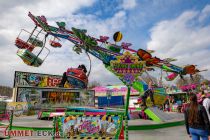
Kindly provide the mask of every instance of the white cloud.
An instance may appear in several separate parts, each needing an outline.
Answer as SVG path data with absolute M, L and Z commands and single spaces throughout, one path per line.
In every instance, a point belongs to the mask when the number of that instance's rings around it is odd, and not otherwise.
M 69 28 L 73 26 L 74 27 L 80 28 L 84 28 L 87 29 L 88 33 L 88 34 L 93 35 L 96 37 L 98 37 L 101 35 L 112 36 L 114 33 L 115 32 L 125 27 L 126 14 L 125 11 L 120 11 L 116 13 L 111 18 L 105 19 L 103 20 L 96 17 L 98 16 L 90 15 L 85 15 L 81 14 L 68 16 L 65 20 Z
M 207 18 L 210 17 L 210 5 L 209 5 L 205 6 L 205 7 L 200 14 L 199 21 L 201 22 Z
M 198 22 L 202 15 L 201 13 L 210 6 L 206 6 L 202 11 L 202 12 L 196 11 L 187 11 L 183 13 L 175 19 L 162 21 L 156 24 L 151 30 L 151 39 L 147 44 L 147 48 L 149 49 L 156 50 L 156 51 L 155 55 L 161 58 L 171 57 L 176 59 L 177 57 L 178 61 L 174 62 L 179 65 L 194 64 L 199 65 L 197 66 L 201 69 L 209 68 L 210 66 L 209 61 L 210 63 L 210 55 L 209 57 L 210 51 L 210 25 L 203 26 L 199 25 L 203 23 Z M 206 78 L 210 79 L 210 72 L 208 71 L 209 72 L 205 72 L 201 73 L 206 76 L 208 76 Z
M 126 10 L 132 9 L 136 7 L 137 3 L 136 4 L 136 0 L 123 0 L 122 7 Z

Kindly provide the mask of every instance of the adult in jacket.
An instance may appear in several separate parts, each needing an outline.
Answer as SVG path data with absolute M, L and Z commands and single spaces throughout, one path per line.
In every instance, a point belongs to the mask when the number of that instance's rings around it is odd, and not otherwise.
M 185 113 L 185 123 L 187 132 L 190 137 L 192 137 L 192 140 L 200 140 L 201 137 L 202 139 L 203 140 L 208 140 L 210 132 L 210 125 L 206 110 L 205 109 L 202 105 L 198 104 L 197 99 L 197 98 L 196 94 L 192 94 L 190 98 L 190 103 L 188 108 L 186 108 Z

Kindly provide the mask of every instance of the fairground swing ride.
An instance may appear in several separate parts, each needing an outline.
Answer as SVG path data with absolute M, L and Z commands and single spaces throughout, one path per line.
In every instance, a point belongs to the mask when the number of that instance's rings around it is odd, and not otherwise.
M 35 24 L 35 28 L 30 32 L 22 29 L 20 33 L 16 39 L 15 44 L 18 48 L 17 55 L 22 59 L 24 63 L 30 66 L 37 67 L 41 66 L 46 59 L 50 52 L 50 51 L 46 46 L 47 37 L 52 36 L 49 42 L 51 46 L 55 48 L 59 48 L 62 46 L 60 42 L 61 38 L 62 39 L 68 40 L 74 44 L 73 49 L 78 55 L 84 51 L 87 55 L 89 59 L 90 63 L 90 69 L 87 75 L 89 75 L 91 68 L 91 60 L 89 54 L 90 54 L 102 61 L 106 69 L 110 70 L 110 62 L 117 59 L 117 57 L 123 55 L 124 51 L 130 52 L 133 56 L 138 56 L 140 61 L 144 61 L 146 66 L 145 67 L 144 72 L 154 70 L 154 68 L 158 68 L 167 73 L 169 73 L 165 80 L 171 81 L 175 79 L 179 74 L 182 79 L 184 75 L 188 74 L 192 77 L 196 73 L 207 70 L 198 70 L 195 65 L 189 65 L 182 67 L 177 66 L 171 63 L 172 61 L 176 61 L 176 59 L 172 58 L 161 59 L 157 57 L 153 57 L 152 54 L 155 51 L 141 49 L 135 50 L 131 48 L 131 43 L 122 42 L 120 46 L 116 44 L 122 39 L 122 32 L 117 32 L 113 35 L 113 39 L 115 43 L 108 42 L 109 38 L 108 36 L 101 36 L 97 38 L 87 35 L 87 30 L 83 29 L 79 29 L 72 27 L 71 30 L 66 29 L 66 25 L 65 22 L 56 22 L 59 27 L 55 27 L 48 24 L 45 16 L 35 16 L 29 12 L 28 16 L 30 17 Z M 82 72 L 76 69 L 67 69 L 67 76 L 73 78 L 73 80 L 68 78 L 68 81 L 73 84 L 79 84 L 81 89 L 87 87 L 87 79 Z M 44 58 L 40 58 L 40 56 L 44 50 L 48 50 Z M 39 49 L 38 53 L 35 53 L 35 49 Z M 25 35 L 22 38 L 22 34 L 27 34 Z M 84 75 L 80 77 L 78 75 Z
M 116 32 L 113 36 L 114 43 L 109 42 L 109 36 L 101 36 L 98 38 L 93 37 L 87 34 L 87 30 L 72 27 L 71 30 L 66 29 L 65 22 L 56 22 L 58 27 L 55 27 L 48 24 L 45 16 L 35 16 L 29 12 L 28 16 L 30 17 L 35 24 L 35 28 L 30 32 L 22 29 L 20 33 L 16 39 L 15 44 L 18 48 L 17 54 L 22 60 L 26 64 L 33 67 L 39 67 L 43 64 L 50 52 L 50 51 L 46 46 L 47 38 L 51 36 L 50 42 L 51 47 L 58 48 L 63 47 L 59 40 L 63 39 L 68 40 L 74 44 L 73 49 L 78 55 L 84 51 L 87 55 L 90 62 L 90 69 L 87 75 L 81 67 L 75 68 L 69 68 L 66 72 L 67 82 L 74 88 L 86 89 L 88 82 L 88 77 L 90 73 L 91 69 L 91 60 L 89 54 L 93 55 L 93 56 L 102 61 L 106 69 L 110 71 L 118 77 L 128 88 L 126 98 L 125 112 L 124 113 L 123 118 L 125 121 L 125 126 L 121 125 L 122 130 L 125 129 L 125 136 L 128 140 L 128 128 L 127 130 L 128 123 L 127 119 L 128 113 L 128 109 L 130 93 L 130 87 L 132 87 L 138 91 L 142 91 L 141 86 L 142 88 L 141 80 L 136 78 L 145 72 L 154 70 L 154 68 L 158 68 L 165 72 L 169 73 L 165 80 L 171 81 L 175 79 L 179 74 L 182 79 L 184 75 L 190 75 L 192 78 L 194 74 L 203 71 L 207 70 L 198 70 L 195 65 L 189 65 L 182 67 L 176 66 L 170 62 L 177 60 L 172 58 L 161 59 L 150 54 L 155 51 L 141 49 L 135 50 L 131 48 L 131 43 L 122 42 L 120 46 L 116 44 L 122 39 L 122 32 Z M 165 102 L 166 97 L 165 95 L 160 97 L 162 101 L 158 104 L 161 105 Z M 125 138 L 121 137 L 121 131 L 115 138 Z M 45 49 L 47 52 L 43 58 L 39 56 L 42 56 Z M 120 113 L 115 111 L 118 116 Z M 130 83 L 127 86 L 127 80 Z

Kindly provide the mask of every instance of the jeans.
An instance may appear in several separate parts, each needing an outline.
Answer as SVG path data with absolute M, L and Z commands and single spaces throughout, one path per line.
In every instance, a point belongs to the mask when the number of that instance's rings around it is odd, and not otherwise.
M 200 129 L 189 128 L 189 131 L 192 137 L 192 140 L 200 140 L 200 136 L 202 139 L 203 140 L 208 140 L 208 130 L 204 130 Z

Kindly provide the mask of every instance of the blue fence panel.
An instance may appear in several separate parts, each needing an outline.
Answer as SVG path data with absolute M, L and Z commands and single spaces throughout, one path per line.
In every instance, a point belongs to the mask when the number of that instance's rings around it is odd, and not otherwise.
M 98 106 L 101 107 L 116 106 L 123 106 L 124 104 L 124 97 L 122 96 L 112 96 L 109 98 L 105 96 L 101 97 L 98 97 Z

